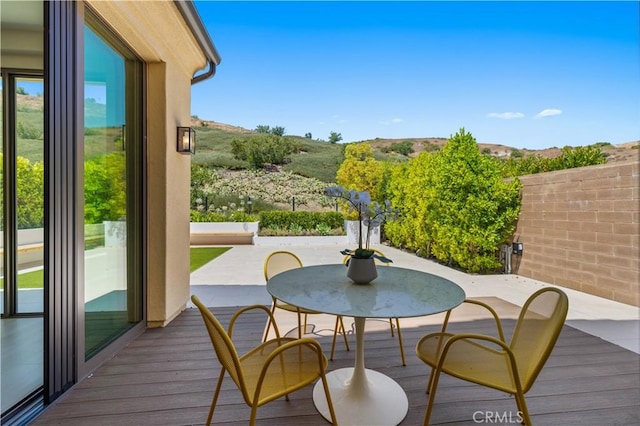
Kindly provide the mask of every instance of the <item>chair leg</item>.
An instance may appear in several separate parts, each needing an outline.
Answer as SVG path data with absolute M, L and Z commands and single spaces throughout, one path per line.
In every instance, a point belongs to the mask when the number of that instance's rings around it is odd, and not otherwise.
M 342 330 L 343 339 L 345 344 L 346 350 L 349 351 L 350 349 L 348 342 L 346 331 L 345 326 L 344 328 L 343 317 L 341 316 L 337 317 L 339 318 L 340 326 Z
M 430 417 L 432 412 L 433 406 L 434 401 L 440 373 L 440 369 L 436 367 L 433 369 L 428 390 L 429 396 L 427 407 L 425 414 L 424 422 L 424 426 L 429 426 Z
M 264 335 L 263 342 L 263 343 L 267 341 L 268 335 L 272 324 L 270 319 L 268 322 L 267 328 Z M 271 303 L 273 303 L 271 310 L 272 317 L 275 314 L 276 304 L 275 300 Z
M 346 329 L 345 329 L 342 316 L 336 316 L 336 321 L 334 329 L 334 333 L 333 337 L 331 350 L 329 359 L 332 361 L 334 355 L 337 335 L 340 331 L 342 333 L 346 349 L 348 351 L 350 350 L 346 333 Z
M 249 425 L 251 426 L 255 426 L 256 421 L 257 409 L 258 408 L 257 404 L 255 404 L 251 406 L 251 412 Z
M 396 318 L 396 324 L 398 337 L 400 350 L 401 353 L 402 365 L 406 367 L 406 363 L 404 350 L 402 336 L 400 327 L 399 320 L 400 319 Z
M 299 339 L 302 338 L 303 333 L 302 332 L 302 328 L 301 314 L 299 308 L 297 311 L 298 330 L 298 337 Z
M 335 349 L 337 335 L 340 329 L 340 321 L 341 317 L 340 316 L 336 316 L 336 320 L 334 329 L 334 333 L 332 341 L 332 345 L 330 355 L 330 359 L 332 362 L 333 358 Z
M 323 385 L 324 390 L 327 401 L 328 407 L 330 412 L 331 420 L 332 425 L 338 425 L 338 423 L 331 398 L 327 380 L 326 375 L 323 371 L 321 374 L 321 378 Z
M 525 399 L 524 394 L 520 394 L 516 393 L 515 396 L 516 401 L 520 416 L 522 417 L 522 424 L 527 425 L 532 425 L 532 423 L 528 412 L 528 408 Z
M 431 387 L 433 383 L 434 376 L 434 372 L 435 368 L 432 368 L 429 376 L 429 380 L 426 389 L 426 394 L 429 394 L 430 392 Z
M 211 425 L 212 420 L 215 408 L 223 380 L 226 369 L 222 368 L 218 381 L 214 394 L 208 415 L 206 423 L 207 426 Z

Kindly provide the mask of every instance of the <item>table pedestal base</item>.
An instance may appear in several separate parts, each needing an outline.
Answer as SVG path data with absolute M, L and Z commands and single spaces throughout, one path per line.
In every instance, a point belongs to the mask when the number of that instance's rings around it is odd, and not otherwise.
M 354 368 L 343 368 L 326 373 L 328 384 L 338 423 L 344 426 L 356 425 L 371 426 L 396 426 L 404 419 L 408 411 L 408 400 L 406 394 L 399 384 L 389 377 L 374 370 L 365 369 L 365 383 L 353 379 Z M 313 398 L 315 406 L 322 416 L 331 422 L 331 419 L 322 383 L 320 380 L 315 386 L 313 392 Z

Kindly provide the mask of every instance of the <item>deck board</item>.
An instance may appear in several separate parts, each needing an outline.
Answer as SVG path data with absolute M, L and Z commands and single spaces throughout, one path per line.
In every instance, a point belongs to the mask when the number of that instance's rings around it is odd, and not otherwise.
M 117 355 L 61 397 L 34 421 L 33 425 L 169 425 L 204 424 L 220 367 L 217 362 L 198 310 L 190 309 L 183 313 L 165 328 L 148 330 Z M 550 358 L 526 399 L 535 425 L 584 424 L 640 425 L 638 405 L 640 398 L 640 356 L 566 325 Z M 383 327 L 367 332 L 365 340 L 367 368 L 375 369 L 394 378 L 408 394 L 409 412 L 402 425 L 422 424 L 426 401 L 425 389 L 429 368 L 415 357 L 414 346 L 421 336 L 438 330 L 439 326 L 433 324 L 417 327 L 407 326 L 402 328 L 407 364 L 406 368 L 401 366 L 397 340 Z M 513 398 L 503 393 L 471 384 L 443 374 L 441 378 L 431 424 L 472 425 L 475 411 L 509 413 L 515 416 L 517 411 Z M 324 425 L 328 424 L 315 410 L 312 400 L 312 386 L 291 394 L 291 401 L 277 400 L 258 409 L 258 425 Z M 213 423 L 230 426 L 247 424 L 250 412 L 232 381 L 227 379 L 224 383 Z M 249 314 L 247 321 L 238 324 L 235 339 L 240 352 L 260 341 L 264 325 L 264 316 Z M 349 336 L 352 350 L 346 351 L 342 342 L 338 343 L 335 358 L 329 365 L 329 370 L 352 366 L 355 352 L 355 336 Z M 494 326 L 489 320 L 476 320 L 455 325 L 476 332 L 492 333 Z M 235 308 L 211 308 L 223 324 L 227 324 Z M 318 337 L 327 355 L 330 349 L 331 337 Z M 514 321 L 506 321 L 505 334 L 510 335 Z

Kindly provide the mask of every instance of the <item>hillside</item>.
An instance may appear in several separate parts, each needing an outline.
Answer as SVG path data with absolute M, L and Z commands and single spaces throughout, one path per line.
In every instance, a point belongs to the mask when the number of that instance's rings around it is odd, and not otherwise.
M 431 137 L 429 138 L 417 138 L 387 139 L 379 138 L 360 141 L 369 143 L 377 153 L 384 156 L 383 150 L 395 144 L 407 141 L 411 142 L 414 152 L 411 156 L 418 155 L 421 151 L 435 152 L 441 149 L 447 143 L 448 138 Z M 561 147 L 555 147 L 537 150 L 527 149 L 520 149 L 503 145 L 479 142 L 478 146 L 482 152 L 486 152 L 498 158 L 509 158 L 514 151 L 518 151 L 525 157 L 532 155 L 538 155 L 542 157 L 551 158 L 556 157 L 560 155 Z M 620 161 L 626 161 L 632 159 L 637 159 L 640 153 L 636 147 L 640 146 L 640 140 L 617 145 L 607 144 L 603 144 L 600 147 L 607 156 L 607 162 Z M 247 136 L 253 134 L 253 131 L 240 127 L 222 123 L 194 118 L 191 125 L 195 127 L 200 127 L 204 125 L 210 128 L 219 130 L 231 134 Z M 298 137 L 308 142 L 309 139 Z

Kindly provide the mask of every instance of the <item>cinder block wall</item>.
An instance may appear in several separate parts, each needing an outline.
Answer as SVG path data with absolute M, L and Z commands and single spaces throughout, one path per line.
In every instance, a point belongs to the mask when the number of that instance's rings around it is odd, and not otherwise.
M 524 243 L 524 254 L 520 257 L 512 256 L 512 272 L 524 276 L 603 297 L 631 305 L 640 306 L 640 181 L 639 177 L 640 161 L 608 164 L 525 176 L 520 179 L 524 185 L 522 193 L 522 208 L 514 239 Z

